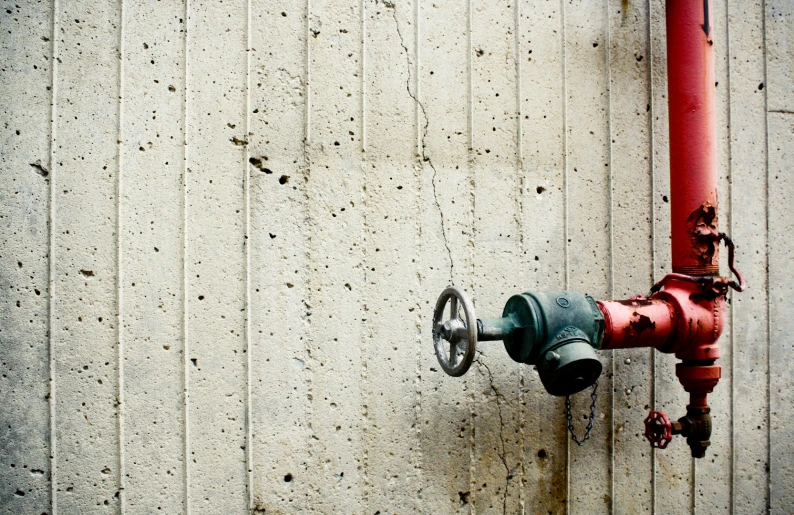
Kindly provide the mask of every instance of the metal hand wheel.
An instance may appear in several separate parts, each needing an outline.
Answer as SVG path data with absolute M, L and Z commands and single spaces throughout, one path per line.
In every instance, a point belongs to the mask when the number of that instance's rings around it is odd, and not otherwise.
M 450 286 L 442 292 L 437 301 L 433 318 L 433 339 L 436 356 L 443 370 L 449 375 L 456 377 L 466 374 L 472 363 L 476 353 L 477 333 L 477 321 L 472 302 L 464 291 L 455 286 Z M 450 304 L 449 317 L 444 321 L 447 304 Z M 463 320 L 460 315 L 461 307 L 463 312 Z
M 645 436 L 653 447 L 661 449 L 665 449 L 672 440 L 673 436 L 672 425 L 665 413 L 658 411 L 651 411 L 645 421 Z

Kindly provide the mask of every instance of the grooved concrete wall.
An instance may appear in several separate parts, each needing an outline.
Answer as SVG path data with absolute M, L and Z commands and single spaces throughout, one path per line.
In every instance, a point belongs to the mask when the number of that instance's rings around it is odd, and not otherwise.
M 607 299 L 644 292 L 669 269 L 669 204 L 664 5 L 662 1 L 326 0 L 124 1 L 4 0 L 0 14 L 0 112 L 3 120 L 0 156 L 0 511 L 4 513 L 562 513 L 791 513 L 794 509 L 792 360 L 794 260 L 791 163 L 794 158 L 794 6 L 789 0 L 714 1 L 712 22 L 717 53 L 721 225 L 738 242 L 738 263 L 752 289 L 732 299 L 723 345 L 723 379 L 712 397 L 714 432 L 707 458 L 693 463 L 682 440 L 655 454 L 642 437 L 642 421 L 651 406 L 679 417 L 687 400 L 674 375 L 674 359 L 642 349 L 605 354 L 592 440 L 580 448 L 567 438 L 562 400 L 546 395 L 533 369 L 512 362 L 499 344 L 484 344 L 468 376 L 454 380 L 439 370 L 431 346 L 430 321 L 435 298 L 449 282 L 471 292 L 480 316 L 497 316 L 508 295 L 528 289 L 571 288 Z M 584 393 L 573 398 L 574 422 L 581 432 L 591 399 Z

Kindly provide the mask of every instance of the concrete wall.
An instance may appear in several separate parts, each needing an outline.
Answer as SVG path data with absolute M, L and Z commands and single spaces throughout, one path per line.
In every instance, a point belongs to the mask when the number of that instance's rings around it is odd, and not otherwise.
M 674 359 L 642 349 L 604 354 L 593 438 L 580 448 L 566 434 L 563 400 L 546 395 L 533 369 L 513 363 L 499 344 L 483 344 L 477 362 L 462 380 L 444 376 L 434 359 L 429 328 L 434 299 L 449 282 L 471 292 L 480 316 L 496 316 L 508 295 L 527 289 L 570 288 L 609 298 L 644 292 L 669 269 L 669 204 L 664 5 L 662 0 L 609 2 L 454 0 L 314 0 L 138 1 L 16 0 L 2 4 L 0 200 L 0 400 L 0 510 L 4 513 L 517 513 L 791 513 L 794 509 L 794 396 L 791 391 L 794 275 L 794 178 L 794 5 L 788 0 L 714 2 L 713 22 L 717 55 L 721 223 L 738 244 L 738 263 L 752 289 L 733 297 L 723 344 L 723 379 L 713 395 L 714 432 L 707 459 L 693 462 L 683 441 L 653 453 L 642 435 L 642 421 L 651 406 L 679 417 L 687 400 L 674 375 Z M 591 398 L 584 393 L 573 398 L 574 423 L 581 432 Z

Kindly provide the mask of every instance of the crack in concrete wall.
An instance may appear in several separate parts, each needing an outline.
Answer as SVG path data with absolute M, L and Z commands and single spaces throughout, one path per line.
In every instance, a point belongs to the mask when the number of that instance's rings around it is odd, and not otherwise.
M 450 265 L 450 283 L 453 279 L 454 263 L 450 245 L 447 236 L 447 231 L 444 219 L 444 214 L 439 199 L 436 182 L 438 172 L 431 158 L 426 151 L 426 139 L 429 128 L 429 118 L 425 107 L 418 97 L 411 89 L 410 84 L 412 75 L 411 72 L 411 60 L 409 51 L 402 34 L 397 16 L 395 3 L 388 0 L 384 0 L 385 7 L 391 9 L 400 44 L 406 56 L 407 67 L 406 90 L 408 94 L 414 101 L 421 111 L 424 122 L 420 142 L 421 147 L 419 156 L 422 163 L 427 163 L 433 171 L 431 181 L 433 191 L 434 201 L 439 213 L 442 236 L 447 253 Z
M 503 396 L 496 387 L 493 380 L 493 375 L 489 367 L 478 356 L 474 361 L 478 364 L 480 373 L 482 373 L 482 368 L 486 369 L 490 390 L 496 396 L 496 403 L 499 420 L 499 437 L 501 450 L 497 452 L 499 458 L 505 469 L 505 488 L 503 498 L 503 514 L 507 513 L 507 500 L 510 482 L 513 478 L 513 473 L 506 461 L 505 441 L 503 433 L 504 427 L 504 421 L 502 411 L 502 406 L 500 400 Z

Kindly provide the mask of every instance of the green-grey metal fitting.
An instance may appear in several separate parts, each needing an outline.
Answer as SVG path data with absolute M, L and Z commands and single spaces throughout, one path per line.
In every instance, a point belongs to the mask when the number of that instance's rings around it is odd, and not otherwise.
M 600 375 L 602 368 L 595 351 L 600 347 L 604 332 L 604 322 L 603 315 L 592 297 L 573 291 L 544 291 L 525 293 L 511 297 L 505 305 L 502 318 L 477 319 L 477 341 L 502 340 L 508 354 L 515 361 L 536 366 L 543 385 L 551 395 L 566 396 L 583 390 L 592 385 Z

